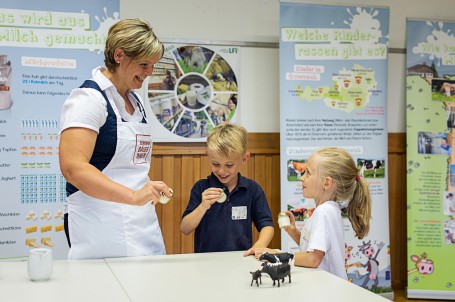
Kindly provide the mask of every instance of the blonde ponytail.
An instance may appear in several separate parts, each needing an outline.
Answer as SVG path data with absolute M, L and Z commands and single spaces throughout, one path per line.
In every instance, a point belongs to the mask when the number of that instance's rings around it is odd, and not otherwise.
M 363 178 L 359 178 L 356 185 L 353 196 L 347 207 L 347 211 L 348 217 L 354 230 L 356 235 L 359 239 L 363 239 L 367 235 L 369 231 L 371 215 L 371 198 L 369 188 L 367 183 Z

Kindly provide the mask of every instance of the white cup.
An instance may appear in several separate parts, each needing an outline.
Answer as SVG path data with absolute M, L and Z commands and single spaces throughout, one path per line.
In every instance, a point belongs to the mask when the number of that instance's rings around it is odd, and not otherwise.
M 53 270 L 53 261 L 52 250 L 47 248 L 37 248 L 29 250 L 28 267 L 28 275 L 32 281 L 47 281 L 51 277 Z
M 290 220 L 286 213 L 281 212 L 278 216 L 278 220 L 279 228 L 282 228 L 287 227 L 291 225 Z
M 197 92 L 193 90 L 190 90 L 186 92 L 186 98 L 189 106 L 195 106 L 197 101 Z

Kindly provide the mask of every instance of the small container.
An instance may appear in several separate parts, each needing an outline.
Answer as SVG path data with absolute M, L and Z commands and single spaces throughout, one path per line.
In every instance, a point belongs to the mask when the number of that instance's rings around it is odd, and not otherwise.
M 29 251 L 29 255 L 27 267 L 29 276 L 32 281 L 47 281 L 51 277 L 53 270 L 53 261 L 52 250 L 47 248 L 36 248 Z
M 161 191 L 161 196 L 159 202 L 163 204 L 164 204 L 168 203 L 171 198 L 173 197 L 173 191 L 170 187 L 169 190 L 171 194 L 171 195 L 172 196 L 168 197 L 162 192 Z
M 189 106 L 195 106 L 197 103 L 197 92 L 193 90 L 190 90 L 186 92 L 186 99 Z
M 221 190 L 221 195 L 219 199 L 217 201 L 218 203 L 222 203 L 226 201 L 226 197 L 227 197 L 223 189 L 219 189 Z
M 291 225 L 290 220 L 286 213 L 281 212 L 281 213 L 278 214 L 278 220 L 279 228 L 289 227 Z

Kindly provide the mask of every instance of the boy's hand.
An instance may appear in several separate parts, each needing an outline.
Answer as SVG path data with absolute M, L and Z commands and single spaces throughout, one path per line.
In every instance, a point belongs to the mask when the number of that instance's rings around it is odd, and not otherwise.
M 214 187 L 206 189 L 202 194 L 202 198 L 201 205 L 205 210 L 208 210 L 211 206 L 212 205 L 220 199 L 222 191 L 222 189 L 218 188 L 212 188 Z

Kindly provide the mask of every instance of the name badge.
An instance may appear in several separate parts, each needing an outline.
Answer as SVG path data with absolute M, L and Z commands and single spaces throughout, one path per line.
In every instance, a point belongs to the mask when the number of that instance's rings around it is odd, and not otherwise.
M 232 220 L 242 220 L 247 218 L 247 207 L 245 206 L 241 206 L 237 207 L 233 207 L 232 210 Z

